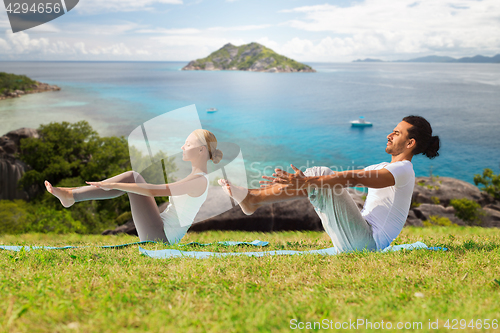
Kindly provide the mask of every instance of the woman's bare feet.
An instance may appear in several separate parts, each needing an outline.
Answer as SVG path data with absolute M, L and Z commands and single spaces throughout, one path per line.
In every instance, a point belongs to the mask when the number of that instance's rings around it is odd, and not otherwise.
M 47 181 L 44 182 L 44 183 L 46 187 L 47 191 L 59 199 L 62 205 L 67 208 L 71 206 L 75 203 L 75 201 L 73 197 L 72 190 L 71 188 L 64 188 L 54 187 Z
M 250 215 L 254 213 L 261 205 L 256 202 L 256 197 L 252 194 L 252 190 L 247 189 L 243 187 L 237 186 L 232 184 L 227 180 L 221 178 L 218 182 L 223 188 L 224 192 L 235 200 L 236 200 L 242 209 L 242 210 L 246 215 Z

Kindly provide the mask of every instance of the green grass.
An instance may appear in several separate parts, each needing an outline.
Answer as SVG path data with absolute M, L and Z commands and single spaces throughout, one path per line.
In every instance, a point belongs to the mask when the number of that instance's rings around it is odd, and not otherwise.
M 439 332 L 450 331 L 443 327 L 446 319 L 499 319 L 498 304 L 500 297 L 500 230 L 468 227 L 433 227 L 429 228 L 405 228 L 394 244 L 422 241 L 430 246 L 447 246 L 449 251 L 414 250 L 391 253 L 356 253 L 327 256 L 314 255 L 265 257 L 261 258 L 241 257 L 214 258 L 202 260 L 183 258 L 159 260 L 141 256 L 136 246 L 114 250 L 91 248 L 68 250 L 18 252 L 0 251 L 0 331 L 11 332 L 289 332 L 292 318 L 304 322 L 319 322 L 326 319 L 336 322 L 364 319 L 374 322 L 422 322 L 425 332 L 429 321 L 439 320 Z M 283 249 L 304 250 L 331 247 L 326 233 L 312 232 L 260 233 L 238 232 L 189 233 L 183 241 L 213 242 L 223 240 L 263 240 L 271 242 L 267 248 L 214 246 L 188 249 L 203 251 L 257 251 Z M 93 245 L 116 244 L 137 241 L 133 236 L 103 236 L 27 234 L 18 236 L 0 235 L 0 245 Z M 166 248 L 158 244 L 149 244 L 146 249 Z

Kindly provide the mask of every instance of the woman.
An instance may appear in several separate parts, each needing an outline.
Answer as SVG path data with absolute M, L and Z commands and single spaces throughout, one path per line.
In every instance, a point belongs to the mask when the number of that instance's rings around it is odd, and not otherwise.
M 70 207 L 76 202 L 90 200 L 98 200 L 114 198 L 127 193 L 130 201 L 132 217 L 141 241 L 151 240 L 167 242 L 171 244 L 179 242 L 186 233 L 207 196 L 209 182 L 207 172 L 207 163 L 209 159 L 216 164 L 222 159 L 223 154 L 217 147 L 217 141 L 214 134 L 207 130 L 197 129 L 190 134 L 181 148 L 183 151 L 182 160 L 191 162 L 192 170 L 187 177 L 177 182 L 170 184 L 155 185 L 146 183 L 143 177 L 137 172 L 129 171 L 100 182 L 86 182 L 89 186 L 74 188 L 63 188 L 53 187 L 49 182 L 45 181 L 47 191 L 56 196 L 64 207 Z M 165 211 L 160 213 L 153 197 L 160 196 L 172 196 L 175 195 L 175 206 L 171 201 Z

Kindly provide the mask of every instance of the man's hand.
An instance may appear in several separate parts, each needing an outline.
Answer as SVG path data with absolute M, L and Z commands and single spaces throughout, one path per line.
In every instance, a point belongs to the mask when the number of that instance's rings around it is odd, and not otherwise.
M 297 190 L 301 190 L 308 186 L 306 182 L 307 178 L 300 169 L 297 169 L 292 163 L 291 166 L 295 173 L 289 173 L 283 170 L 279 169 L 275 169 L 275 172 L 272 177 L 266 176 L 261 177 L 269 181 L 260 181 L 262 187 L 266 187 L 271 185 L 278 184 L 286 185 L 288 189 Z

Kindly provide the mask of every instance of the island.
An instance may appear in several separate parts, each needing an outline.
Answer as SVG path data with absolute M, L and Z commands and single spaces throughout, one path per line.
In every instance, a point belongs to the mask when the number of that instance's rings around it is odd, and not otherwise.
M 497 64 L 500 63 L 500 54 L 490 57 L 479 55 L 473 57 L 469 57 L 455 58 L 447 56 L 436 56 L 434 55 L 417 58 L 406 60 L 384 61 L 379 59 L 375 59 L 367 58 L 363 60 L 361 59 L 354 60 L 353 62 L 394 62 L 398 63 L 405 62 L 428 63 L 493 63 Z
M 22 96 L 26 94 L 42 92 L 49 91 L 58 91 L 62 89 L 57 86 L 39 82 L 31 79 L 24 75 L 19 75 L 2 72 L 0 72 L 0 101 L 9 98 L 14 98 Z
M 455 58 L 447 56 L 431 56 L 423 57 L 407 60 L 400 60 L 397 62 L 411 62 L 434 63 L 500 63 L 500 54 L 490 57 L 479 55 L 473 57 L 469 57 Z
M 254 42 L 237 47 L 229 43 L 225 45 L 205 58 L 194 60 L 188 63 L 182 70 L 234 70 L 260 72 L 267 72 L 276 73 L 283 72 L 287 73 L 296 72 L 316 72 L 314 69 L 307 65 L 301 63 L 294 60 L 278 54 L 272 50 L 258 43 Z

